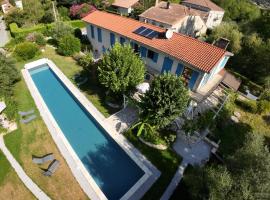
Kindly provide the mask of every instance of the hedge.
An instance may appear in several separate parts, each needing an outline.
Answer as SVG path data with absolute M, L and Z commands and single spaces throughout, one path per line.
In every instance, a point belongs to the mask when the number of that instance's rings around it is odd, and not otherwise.
M 9 26 L 10 31 L 12 36 L 15 37 L 21 36 L 23 35 L 27 35 L 28 33 L 35 32 L 40 32 L 42 33 L 46 31 L 47 30 L 51 29 L 54 23 L 48 24 L 39 24 L 35 26 L 28 28 L 19 28 L 16 23 L 11 23 Z M 74 28 L 81 28 L 85 27 L 85 23 L 81 20 L 72 20 L 70 21 L 65 22 L 69 24 Z

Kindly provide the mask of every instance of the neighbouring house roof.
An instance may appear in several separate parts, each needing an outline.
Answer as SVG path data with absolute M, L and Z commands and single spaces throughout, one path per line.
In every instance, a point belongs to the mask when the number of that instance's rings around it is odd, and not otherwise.
M 197 5 L 208 8 L 211 10 L 216 11 L 225 11 L 220 7 L 216 5 L 216 4 L 209 0 L 183 0 L 182 3 L 187 3 Z
M 164 23 L 169 25 L 173 25 L 176 24 L 181 21 L 187 16 L 191 16 L 190 15 L 194 16 L 198 16 L 200 15 L 195 9 L 189 8 L 185 6 L 179 4 L 171 3 L 168 10 L 167 6 L 167 2 L 162 1 L 157 5 L 150 8 L 138 16 Z
M 206 72 L 210 72 L 223 57 L 225 55 L 233 55 L 225 50 L 217 47 L 213 45 L 198 40 L 179 33 L 173 33 L 172 38 L 168 39 L 164 37 L 158 37 L 150 39 L 139 35 L 133 32 L 137 29 L 142 26 L 149 28 L 156 31 L 160 33 L 160 35 L 165 32 L 165 29 L 149 24 L 125 17 L 105 12 L 99 11 L 95 11 L 84 18 L 83 17 L 83 21 L 87 22 L 94 25 L 108 30 L 150 47 L 170 56 L 176 59 L 187 63 L 202 71 Z
M 139 1 L 140 0 L 115 0 L 113 4 L 111 5 L 124 8 L 129 8 L 131 7 Z

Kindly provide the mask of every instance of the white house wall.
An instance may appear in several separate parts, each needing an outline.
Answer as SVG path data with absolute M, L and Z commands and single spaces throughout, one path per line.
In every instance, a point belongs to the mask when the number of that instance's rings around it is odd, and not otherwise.
M 193 90 L 196 90 L 201 84 L 202 80 L 206 73 L 203 72 L 187 64 L 185 64 L 181 61 L 177 60 L 172 57 L 154 49 L 138 42 L 129 40 L 129 39 L 123 36 L 122 37 L 126 39 L 126 43 L 132 42 L 136 43 L 140 46 L 144 46 L 144 47 L 153 51 L 159 54 L 158 57 L 157 62 L 155 62 L 149 58 L 145 57 L 146 58 L 142 58 L 145 63 L 145 64 L 150 72 L 159 73 L 161 72 L 163 66 L 164 58 L 168 57 L 173 60 L 172 68 L 171 69 L 171 73 L 175 74 L 178 64 L 178 63 L 182 63 L 184 66 L 189 68 L 200 73 L 194 85 Z M 87 25 L 87 35 L 93 47 L 93 50 L 94 54 L 97 50 L 100 57 L 101 56 L 103 51 L 103 47 L 108 50 L 111 46 L 110 41 L 110 34 L 111 32 L 107 30 L 101 28 L 102 32 L 102 42 L 98 42 L 98 37 L 97 28 L 98 27 L 94 26 L 94 32 L 95 36 L 94 40 L 91 36 L 91 30 L 90 25 Z M 120 41 L 120 35 L 114 33 L 115 37 L 115 41 L 121 42 Z
M 211 29 L 219 25 L 220 25 L 220 24 L 222 21 L 224 14 L 224 12 L 222 11 L 210 11 L 208 15 L 207 21 L 206 24 L 209 29 Z

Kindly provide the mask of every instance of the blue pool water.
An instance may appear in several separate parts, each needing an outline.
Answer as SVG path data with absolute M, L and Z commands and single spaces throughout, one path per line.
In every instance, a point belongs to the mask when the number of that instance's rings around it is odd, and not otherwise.
M 97 124 L 95 120 L 76 99 L 54 73 L 47 65 L 44 65 L 29 71 L 35 84 L 51 113 L 74 150 L 86 168 L 97 184 L 109 200 L 115 200 L 120 198 L 144 175 L 144 171 L 136 164 L 114 140 L 108 135 L 104 129 Z

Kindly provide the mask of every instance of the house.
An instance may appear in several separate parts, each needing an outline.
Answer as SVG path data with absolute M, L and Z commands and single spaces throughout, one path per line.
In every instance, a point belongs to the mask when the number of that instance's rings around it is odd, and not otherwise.
M 1 3 L 1 7 L 4 14 L 6 14 L 11 11 L 11 10 L 15 8 L 9 1 L 10 0 L 3 0 Z M 20 0 L 15 0 L 14 2 L 16 7 L 20 9 L 23 9 L 22 1 Z
M 112 4 L 113 7 L 117 9 L 117 12 L 121 14 L 122 15 L 127 15 L 131 13 L 133 9 L 133 7 L 137 4 L 139 0 L 115 0 Z
M 168 72 L 175 74 L 182 77 L 186 85 L 190 90 L 195 92 L 209 83 L 212 84 L 212 81 L 217 74 L 224 68 L 229 58 L 232 54 L 223 49 L 219 48 L 215 46 L 198 40 L 179 33 L 171 32 L 171 34 L 167 34 L 166 29 L 161 28 L 156 26 L 129 18 L 101 11 L 95 11 L 82 19 L 87 23 L 87 35 L 93 47 L 94 54 L 100 56 L 113 46 L 116 41 L 122 44 L 130 44 L 134 51 L 138 53 L 145 63 L 148 73 L 152 75 Z
M 161 1 L 161 2 L 150 8 L 144 12 L 139 16 L 139 20 L 143 22 L 149 23 L 163 28 L 170 29 L 176 32 L 182 33 L 194 37 L 199 36 L 206 33 L 207 27 L 205 23 L 201 17 L 199 11 L 179 4 Z
M 207 28 L 211 29 L 219 25 L 222 21 L 224 14 L 224 10 L 220 7 L 216 5 L 216 4 L 209 0 L 184 0 L 180 3 L 183 5 L 189 8 L 195 9 L 196 10 L 200 12 L 201 16 L 205 21 Z

